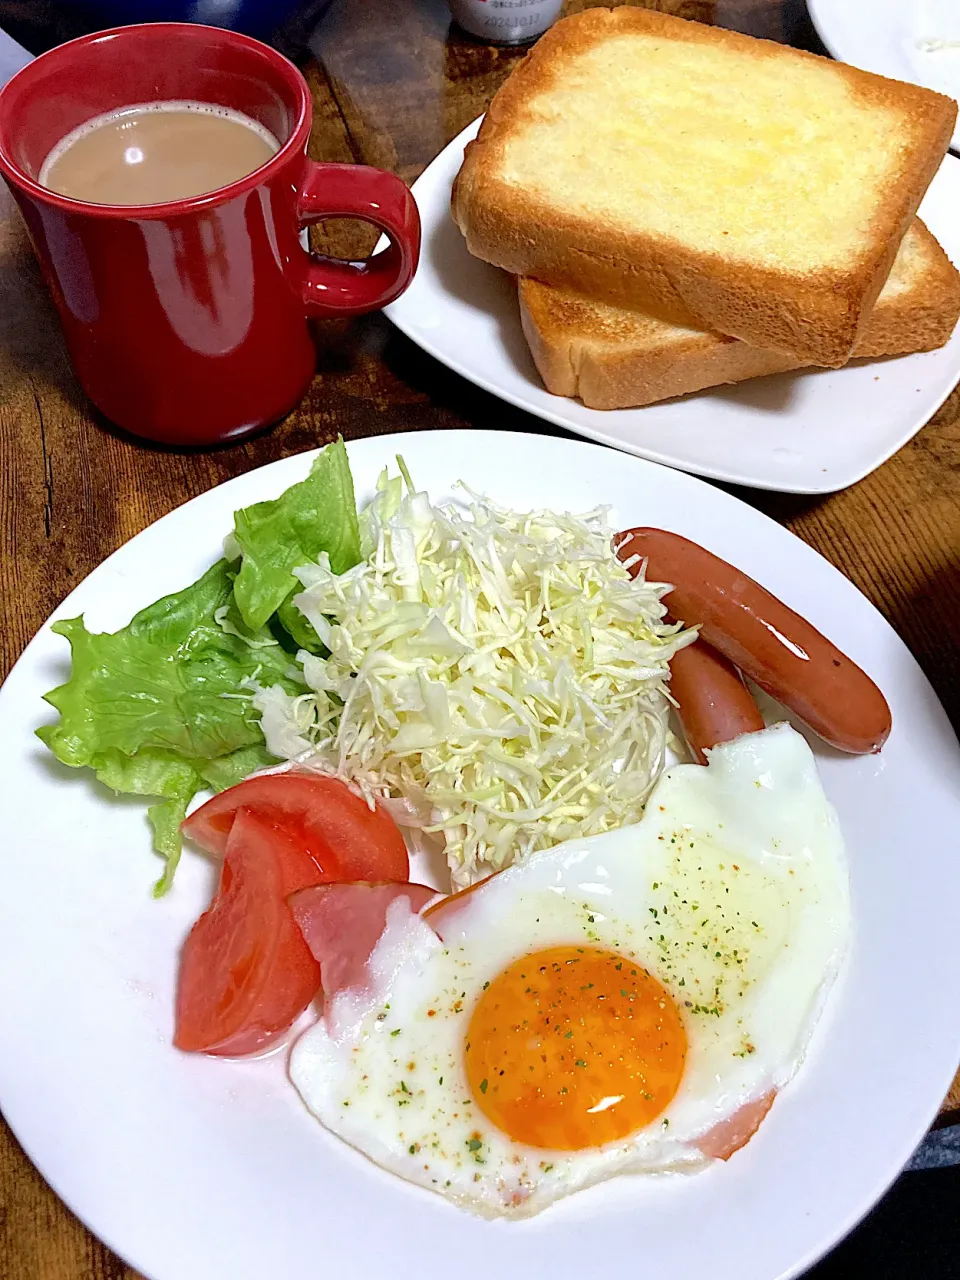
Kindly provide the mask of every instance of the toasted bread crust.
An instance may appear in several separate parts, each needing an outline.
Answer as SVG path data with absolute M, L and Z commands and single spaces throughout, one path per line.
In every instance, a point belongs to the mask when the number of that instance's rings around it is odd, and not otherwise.
M 677 327 L 633 311 L 616 309 L 529 279 L 518 280 L 521 322 L 537 368 L 548 390 L 554 394 L 580 398 L 587 407 L 601 409 L 637 407 L 707 388 L 804 367 L 795 357 L 716 334 Z M 948 340 L 960 316 L 960 275 L 922 221 L 916 218 L 903 243 L 904 267 L 895 262 L 894 273 L 902 276 L 899 286 L 886 286 L 868 317 L 853 356 L 872 358 L 936 349 Z
M 922 256 L 923 264 L 910 288 L 900 294 L 888 298 L 886 289 L 882 291 L 864 325 L 853 354 L 856 358 L 876 358 L 938 349 L 949 340 L 960 317 L 960 274 L 933 235 L 919 217 L 915 218 L 910 233 L 916 238 L 917 250 Z
M 754 346 L 787 352 L 801 362 L 837 367 L 847 360 L 858 338 L 861 322 L 878 296 L 905 231 L 946 150 L 956 118 L 956 104 L 941 94 L 875 75 L 770 42 L 640 9 L 592 9 L 559 22 L 543 37 L 495 96 L 476 140 L 469 145 L 452 193 L 452 212 L 473 254 L 518 275 L 536 278 L 614 304 L 642 309 L 674 322 L 738 337 Z M 505 182 L 500 171 L 506 143 L 530 125 L 529 102 L 562 83 L 572 59 L 607 39 L 633 32 L 668 40 L 718 45 L 748 60 L 760 58 L 801 59 L 817 65 L 825 75 L 842 77 L 860 103 L 898 111 L 903 139 L 899 167 L 863 232 L 860 253 L 847 270 L 829 268 L 800 274 L 760 263 L 736 261 L 676 239 L 612 223 L 602 224 L 574 208 L 548 205 L 521 185 Z

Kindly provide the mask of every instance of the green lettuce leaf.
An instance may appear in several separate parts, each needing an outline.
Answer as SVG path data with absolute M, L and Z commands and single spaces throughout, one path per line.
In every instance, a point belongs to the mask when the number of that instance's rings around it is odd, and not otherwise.
M 309 652 L 321 656 L 327 656 L 328 652 L 313 627 L 292 601 L 299 588 L 286 598 L 279 607 L 275 616 L 276 620 L 293 642 L 295 650 L 305 649 Z
M 161 798 L 149 811 L 156 850 L 167 859 L 167 869 L 156 890 L 162 894 L 170 884 L 180 852 L 179 824 L 194 794 L 205 787 L 221 790 L 274 760 L 264 746 L 259 719 L 242 684 L 251 677 L 263 685 L 282 684 L 289 693 L 303 688 L 289 659 L 266 628 L 255 634 L 242 629 L 232 595 L 232 574 L 226 561 L 220 561 L 191 586 L 159 601 L 137 614 L 128 626 L 115 633 L 91 634 L 80 617 L 55 623 L 52 629 L 71 643 L 72 667 L 70 680 L 45 696 L 61 713 L 58 723 L 38 729 L 38 735 L 65 765 L 93 767 L 99 780 L 116 792 Z
M 176 753 L 156 748 L 144 748 L 131 758 L 114 749 L 94 754 L 88 762 L 101 782 L 117 793 L 166 798 L 148 808 L 147 815 L 153 829 L 155 850 L 166 859 L 165 871 L 154 887 L 155 896 L 161 896 L 170 886 L 180 857 L 181 843 L 179 828 L 191 799 L 206 784 L 200 773 Z
M 319 453 L 307 479 L 291 487 L 277 499 L 258 503 L 235 513 L 234 538 L 242 554 L 242 564 L 234 585 L 234 598 L 245 625 L 254 630 L 262 628 L 300 586 L 293 572 L 296 567 L 316 560 L 322 551 L 327 551 L 333 571 L 340 574 L 360 561 L 360 539 L 352 478 L 343 440 L 338 440 Z
M 147 809 L 147 816 L 153 831 L 153 848 L 166 859 L 164 872 L 154 885 L 154 897 L 161 897 L 168 891 L 172 884 L 182 851 L 182 838 L 179 827 L 185 818 L 189 804 L 196 792 L 189 795 L 176 797 L 153 804 Z
M 208 762 L 198 762 L 197 769 L 205 785 L 215 792 L 223 791 L 237 784 L 254 772 L 277 764 L 277 758 L 272 755 L 262 742 L 256 745 L 240 749 L 230 754 Z
M 80 617 L 55 623 L 52 629 L 69 640 L 72 653 L 71 680 L 45 696 L 61 713 L 59 724 L 40 730 L 40 735 L 63 762 L 75 766 L 92 764 L 95 757 L 113 749 L 129 757 L 145 748 L 161 748 L 190 759 L 210 759 L 262 742 L 258 719 L 240 685 L 249 675 L 266 685 L 285 680 L 290 660 L 274 642 L 270 648 L 253 648 L 246 639 L 224 632 L 213 615 L 229 605 L 231 582 L 226 561 L 219 561 L 194 585 L 163 599 L 139 613 L 128 626 L 113 634 L 91 634 Z
M 167 860 L 164 873 L 154 889 L 158 896 L 169 889 L 181 851 L 180 823 L 198 790 L 221 791 L 276 761 L 265 745 L 250 687 L 280 684 L 288 694 L 306 691 L 303 677 L 292 656 L 298 646 L 322 652 L 318 636 L 291 602 L 299 586 L 291 570 L 326 551 L 338 573 L 359 561 L 358 522 L 347 455 L 342 439 L 319 454 L 308 478 L 274 501 L 257 504 L 236 514 L 234 555 L 242 554 L 240 568 L 222 559 L 190 586 L 152 604 L 116 633 L 91 634 L 80 617 L 59 622 L 51 628 L 71 643 L 71 679 L 45 696 L 61 715 L 57 723 L 37 729 L 38 735 L 65 765 L 92 768 L 101 782 L 116 792 L 155 798 L 148 812 L 155 850 Z

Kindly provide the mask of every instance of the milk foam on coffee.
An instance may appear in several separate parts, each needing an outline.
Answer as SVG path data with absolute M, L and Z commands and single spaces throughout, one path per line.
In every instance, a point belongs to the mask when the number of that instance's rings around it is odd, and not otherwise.
M 165 203 L 215 191 L 262 167 L 279 149 L 279 142 L 265 127 L 242 113 L 227 107 L 194 101 L 163 101 L 128 106 L 92 119 L 70 132 L 53 148 L 40 169 L 39 182 L 54 192 L 76 199 L 100 204 L 133 205 Z

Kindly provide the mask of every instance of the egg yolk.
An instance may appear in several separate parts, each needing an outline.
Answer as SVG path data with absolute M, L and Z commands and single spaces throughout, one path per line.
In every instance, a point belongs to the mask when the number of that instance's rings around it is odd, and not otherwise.
M 511 964 L 484 989 L 471 1018 L 465 1041 L 465 1065 L 474 1099 L 487 1118 L 514 1141 L 539 1148 L 577 1150 L 616 1141 L 648 1125 L 669 1105 L 681 1081 L 688 1044 L 677 1006 L 661 984 L 637 963 L 606 949 L 566 946 L 535 952 Z

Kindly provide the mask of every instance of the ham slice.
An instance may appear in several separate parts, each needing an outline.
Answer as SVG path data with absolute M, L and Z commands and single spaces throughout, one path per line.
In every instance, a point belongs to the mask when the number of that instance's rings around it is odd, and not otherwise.
M 776 1096 L 775 1089 L 756 1100 L 743 1105 L 732 1116 L 716 1125 L 696 1141 L 694 1145 L 706 1156 L 726 1160 L 749 1141 L 769 1111 Z
M 287 900 L 296 921 L 311 952 L 320 965 L 322 989 L 327 1000 L 345 988 L 364 985 L 368 961 L 384 929 L 389 905 L 398 898 L 406 898 L 412 912 L 417 913 L 437 895 L 436 890 L 416 883 L 392 883 L 350 882 L 315 885 L 291 894 Z

